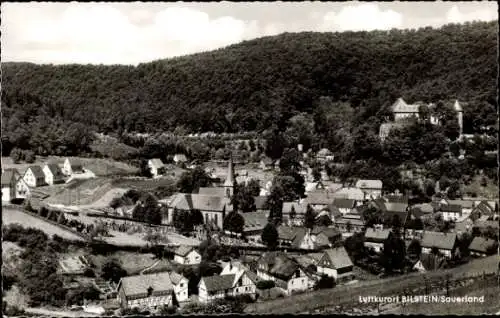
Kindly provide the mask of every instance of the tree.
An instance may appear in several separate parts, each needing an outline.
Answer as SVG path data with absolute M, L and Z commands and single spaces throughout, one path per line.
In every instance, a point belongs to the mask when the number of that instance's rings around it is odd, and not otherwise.
M 264 228 L 261 236 L 262 242 L 267 245 L 270 249 L 274 249 L 278 244 L 278 239 L 279 237 L 278 232 L 276 228 L 272 223 L 268 223 Z
M 405 244 L 403 240 L 397 232 L 391 232 L 388 238 L 384 242 L 383 254 L 381 259 L 383 263 L 386 273 L 388 274 L 392 273 L 396 269 L 401 270 L 404 266 L 405 255 L 406 253 L 406 248 Z
M 106 280 L 113 281 L 114 283 L 118 283 L 122 277 L 127 276 L 127 272 L 122 267 L 120 263 L 116 259 L 112 259 L 104 263 L 101 270 L 102 272 L 101 277 Z
M 243 217 L 238 213 L 234 211 L 230 213 L 229 213 L 224 220 L 224 222 L 223 226 L 225 230 L 235 233 L 242 233 L 244 228 L 245 222 Z
M 158 202 L 154 196 L 148 193 L 142 196 L 140 200 L 140 204 L 137 205 L 134 209 L 132 215 L 133 218 L 151 224 L 157 224 L 155 225 L 161 224 L 162 218 L 160 207 L 158 204 Z
M 140 161 L 139 171 L 139 175 L 147 178 L 151 178 L 152 176 L 151 171 L 148 165 L 148 161 L 144 159 Z
M 237 184 L 234 188 L 234 193 L 232 198 L 233 210 L 238 211 L 246 212 L 250 212 L 255 211 L 255 202 L 253 193 L 251 192 L 254 190 L 248 187 L 249 186 Z M 260 192 L 260 187 L 259 190 Z
M 348 233 L 350 233 L 352 229 L 352 225 L 350 221 L 349 220 L 346 224 L 346 229 Z
M 197 193 L 200 187 L 206 187 L 210 185 L 211 181 L 210 177 L 207 174 L 202 167 L 198 166 L 196 168 L 190 171 L 187 171 L 182 174 L 177 184 L 179 191 L 183 193 Z
M 256 287 L 258 289 L 267 291 L 267 296 L 269 296 L 270 290 L 271 289 L 275 287 L 275 282 L 271 280 L 261 280 L 257 282 Z
M 11 151 L 10 156 L 15 164 L 19 163 L 23 158 L 23 154 L 21 150 L 16 148 L 15 148 Z
M 366 255 L 365 251 L 364 240 L 364 235 L 361 233 L 356 233 L 346 239 L 344 245 L 346 250 L 351 257 L 355 262 L 360 259 L 364 257 Z
M 380 209 L 373 206 L 369 207 L 363 211 L 363 216 L 365 221 L 366 227 L 372 227 L 373 225 L 382 223 L 383 215 L 381 210 Z
M 309 229 L 311 229 L 314 227 L 315 223 L 315 213 L 311 206 L 309 204 L 306 209 L 306 211 L 304 219 L 304 226 Z
M 325 275 L 323 275 L 320 279 L 315 286 L 315 289 L 327 289 L 335 287 L 335 280 L 333 277 Z
M 321 179 L 321 171 L 319 167 L 314 167 L 312 170 L 313 181 L 316 182 L 320 181 Z
M 333 224 L 332 220 L 331 219 L 328 215 L 321 215 L 316 221 L 316 225 L 321 226 L 327 227 Z

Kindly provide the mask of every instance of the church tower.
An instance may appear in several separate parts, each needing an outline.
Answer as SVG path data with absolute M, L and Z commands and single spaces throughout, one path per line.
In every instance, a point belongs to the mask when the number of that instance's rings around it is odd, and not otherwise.
M 232 156 L 232 154 L 231 154 L 228 166 L 228 170 L 226 179 L 223 186 L 224 186 L 226 195 L 227 198 L 231 198 L 233 196 L 235 183 L 234 168 Z
M 461 105 L 460 105 L 458 100 L 456 100 L 454 105 L 454 109 L 457 113 L 458 122 L 460 129 L 460 137 L 462 136 L 463 132 L 463 110 Z

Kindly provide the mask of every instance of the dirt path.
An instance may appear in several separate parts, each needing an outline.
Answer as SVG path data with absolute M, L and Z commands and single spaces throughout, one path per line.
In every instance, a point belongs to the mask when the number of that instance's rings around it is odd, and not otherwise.
M 161 260 L 157 260 L 157 261 L 148 267 L 144 269 L 140 272 L 140 275 L 143 275 L 145 271 L 149 270 L 155 267 L 159 264 Z

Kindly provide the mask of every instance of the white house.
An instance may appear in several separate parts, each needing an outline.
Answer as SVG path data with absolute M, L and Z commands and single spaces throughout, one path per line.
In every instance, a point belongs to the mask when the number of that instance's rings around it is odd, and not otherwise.
M 383 251 L 383 249 L 384 241 L 388 238 L 390 234 L 390 230 L 388 229 L 379 229 L 367 228 L 366 232 L 365 233 L 365 239 L 364 246 L 368 248 L 372 248 L 375 252 L 379 253 Z
M 421 242 L 422 252 L 427 254 L 431 253 L 433 248 L 437 248 L 439 252 L 448 258 L 451 258 L 456 249 L 457 245 L 457 233 L 447 233 L 426 231 L 423 234 Z
M 155 178 L 159 177 L 165 173 L 165 166 L 161 159 L 156 158 L 154 159 L 150 159 L 148 162 L 148 166 L 151 172 L 151 175 Z
M 73 174 L 84 173 L 83 164 L 79 161 L 74 159 L 66 158 L 66 159 L 63 165 L 62 171 L 65 175 L 70 176 Z
M 334 156 L 332 152 L 328 149 L 326 148 L 322 148 L 324 149 L 319 150 L 317 154 L 316 159 L 320 162 L 324 163 L 325 162 L 333 161 L 334 160 Z
M 462 216 L 462 206 L 457 204 L 441 204 L 439 210 L 442 214 L 443 218 L 444 221 L 448 221 L 451 220 L 455 221 L 461 218 Z
M 201 256 L 198 251 L 195 250 L 193 246 L 180 246 L 175 250 L 174 255 L 174 261 L 179 264 L 191 265 L 200 264 L 201 262 Z
M 177 273 L 172 271 L 173 272 L 169 272 L 175 295 L 178 302 L 181 303 L 188 301 L 189 297 L 188 290 L 188 286 L 189 280 L 185 277 L 180 274 Z
M 496 252 L 499 243 L 494 240 L 488 238 L 480 237 L 475 237 L 472 241 L 469 246 L 469 250 L 471 254 L 471 255 L 478 256 L 485 256 L 493 254 Z
M 206 277 L 202 277 L 198 285 L 198 297 L 199 301 L 203 303 L 207 303 L 213 301 L 217 299 L 223 299 L 227 296 L 233 296 L 233 285 L 236 275 L 234 274 L 230 274 L 228 275 L 218 275 Z
M 342 198 L 335 198 L 333 202 L 333 206 L 335 206 L 339 210 L 342 215 L 350 214 L 356 205 L 356 201 L 352 199 Z
M 378 198 L 382 196 L 382 190 L 383 184 L 381 180 L 358 180 L 356 183 L 355 187 L 361 190 L 365 194 L 365 198 L 370 199 L 368 198 L 374 199 Z
M 344 247 L 339 247 L 330 249 L 323 251 L 323 254 L 317 266 L 317 272 L 321 274 L 325 274 L 335 279 L 335 281 L 340 282 L 340 281 L 344 282 L 352 280 L 354 276 L 353 271 L 353 264 Z
M 59 166 L 56 164 L 46 164 L 43 168 L 43 172 L 45 176 L 45 181 L 48 185 L 52 185 L 56 184 L 63 183 L 65 182 L 63 173 Z
M 309 289 L 309 277 L 296 261 L 291 259 L 281 252 L 266 252 L 258 260 L 257 276 L 263 280 L 271 280 L 275 282 L 275 285 L 288 295 L 298 291 L 304 291 Z
M 12 200 L 16 198 L 16 187 L 17 181 L 20 177 L 18 171 L 15 169 L 7 169 L 3 171 L 2 172 L 1 178 L 2 194 L 2 203 L 8 203 Z
M 46 180 L 45 175 L 42 168 L 39 166 L 30 166 L 25 172 L 23 176 L 23 179 L 29 187 L 36 187 L 41 186 L 46 184 Z
M 232 288 L 233 288 L 233 296 L 241 295 L 245 294 L 250 295 L 254 297 L 256 293 L 256 284 L 259 280 L 259 278 L 256 274 L 251 271 L 240 262 L 238 261 L 231 261 L 225 265 L 220 275 L 235 275 Z
M 187 162 L 187 159 L 185 155 L 183 154 L 175 154 L 173 160 L 176 164 L 179 164 Z
M 17 179 L 16 186 L 16 199 L 25 199 L 29 197 L 31 193 L 31 191 L 29 187 L 22 177 L 19 176 Z
M 168 272 L 164 272 L 164 273 L 130 276 L 122 278 L 117 286 L 118 294 L 117 298 L 120 303 L 122 308 L 131 308 L 135 307 L 140 308 L 146 308 L 155 310 L 164 306 L 172 306 L 173 304 L 174 287 Z

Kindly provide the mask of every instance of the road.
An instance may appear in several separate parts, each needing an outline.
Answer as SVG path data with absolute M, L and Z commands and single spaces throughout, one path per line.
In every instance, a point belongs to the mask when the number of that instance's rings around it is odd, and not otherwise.
M 99 317 L 99 315 L 85 312 L 83 311 L 59 311 L 42 308 L 28 308 L 23 309 L 27 312 L 32 313 L 37 315 L 53 317 L 55 316 L 60 317 Z

